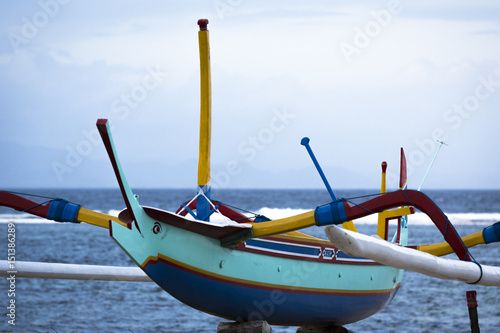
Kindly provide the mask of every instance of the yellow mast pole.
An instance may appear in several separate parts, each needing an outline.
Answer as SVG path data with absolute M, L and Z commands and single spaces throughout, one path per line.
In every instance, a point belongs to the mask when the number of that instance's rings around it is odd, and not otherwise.
M 385 239 L 387 239 L 386 221 L 386 217 L 384 214 L 380 213 L 378 215 L 378 221 L 377 234 L 380 238 Z M 381 165 L 382 169 L 381 192 L 380 190 L 381 195 L 386 193 L 386 174 L 387 164 L 384 160 Z
M 209 32 L 207 28 L 208 23 L 208 19 L 199 19 L 198 23 L 200 30 L 198 33 L 199 44 L 200 62 L 200 125 L 199 151 L 198 176 L 198 192 L 204 195 L 199 195 L 197 199 L 197 212 L 198 218 L 208 220 L 210 209 L 210 166 L 211 144 L 211 76 L 210 59 Z

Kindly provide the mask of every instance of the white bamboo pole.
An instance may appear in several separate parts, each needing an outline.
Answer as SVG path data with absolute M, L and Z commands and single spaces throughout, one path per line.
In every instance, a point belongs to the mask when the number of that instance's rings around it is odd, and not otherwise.
M 6 260 L 0 260 L 0 277 L 31 278 L 58 279 L 92 280 L 109 281 L 123 281 L 146 282 L 153 282 L 139 267 L 125 267 L 111 266 L 89 265 L 54 263 L 49 263 L 20 261 L 10 262 Z
M 350 256 L 369 258 L 384 265 L 413 271 L 437 278 L 449 280 L 456 280 L 468 283 L 490 286 L 500 286 L 500 267 L 481 265 L 474 262 L 440 258 L 427 253 L 388 242 L 378 237 L 369 236 L 354 232 L 334 226 L 326 226 L 325 232 L 333 245 L 343 252 Z

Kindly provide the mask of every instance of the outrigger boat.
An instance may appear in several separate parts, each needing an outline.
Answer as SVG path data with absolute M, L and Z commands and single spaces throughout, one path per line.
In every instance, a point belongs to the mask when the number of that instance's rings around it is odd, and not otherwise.
M 210 182 L 211 116 L 211 89 L 208 20 L 198 20 L 201 73 L 201 98 L 200 141 L 197 194 L 193 199 L 182 204 L 175 213 L 141 205 L 125 178 L 110 131 L 109 120 L 97 119 L 97 126 L 112 164 L 126 206 L 117 217 L 90 210 L 61 199 L 40 204 L 8 191 L 0 192 L 0 204 L 58 222 L 83 222 L 108 229 L 111 237 L 130 257 L 145 274 L 101 266 L 96 269 L 85 266 L 86 278 L 103 279 L 120 276 L 125 280 L 151 280 L 180 301 L 198 310 L 233 321 L 242 322 L 264 320 L 273 325 L 303 326 L 314 325 L 344 325 L 364 319 L 380 311 L 393 299 L 401 285 L 404 269 L 420 270 L 424 274 L 490 285 L 500 285 L 500 270 L 476 264 L 467 247 L 500 240 L 500 223 L 462 239 L 444 213 L 424 193 L 406 188 L 406 159 L 402 148 L 399 190 L 386 192 L 386 162 L 382 164 L 381 192 L 367 201 L 354 204 L 351 200 L 337 198 L 326 180 L 306 138 L 301 141 L 309 153 L 332 198 L 332 202 L 296 216 L 273 220 L 261 216 L 251 217 L 212 198 Z M 427 214 L 443 235 L 446 243 L 408 248 L 408 218 L 417 209 Z M 18 277 L 51 277 L 58 267 L 16 262 Z M 360 235 L 352 221 L 373 214 L 378 214 L 378 238 Z M 308 226 L 331 226 L 325 229 L 330 241 L 309 236 L 298 231 Z M 422 262 L 436 263 L 434 257 L 456 252 L 459 260 L 448 260 L 426 266 Z M 54 274 L 60 278 L 82 278 L 82 274 L 69 272 L 66 266 L 66 273 Z M 388 234 L 390 220 L 398 222 L 395 235 Z M 2 274 L 9 270 L 8 262 L 3 261 Z M 448 268 L 446 274 L 435 273 L 444 267 Z M 454 269 L 456 262 L 461 265 L 459 270 Z

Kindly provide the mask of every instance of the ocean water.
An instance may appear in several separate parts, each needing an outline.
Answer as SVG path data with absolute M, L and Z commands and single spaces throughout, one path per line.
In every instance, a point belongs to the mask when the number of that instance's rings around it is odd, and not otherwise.
M 28 279 L 18 278 L 15 283 L 16 326 L 8 324 L 9 282 L 2 277 L 0 284 L 0 306 L 4 309 L 0 321 L 0 332 L 215 332 L 221 319 L 192 309 L 173 298 L 153 283 Z M 477 293 L 480 332 L 500 332 L 500 288 L 471 285 L 453 281 L 445 281 L 406 271 L 401 288 L 394 299 L 384 310 L 362 321 L 344 326 L 352 332 L 471 332 L 465 291 L 474 289 Z M 84 224 L 76 224 L 48 222 L 10 209 L 0 208 L 0 248 L 6 260 L 8 245 L 7 238 L 9 221 L 15 224 L 16 261 L 30 261 L 127 266 L 135 265 L 109 236 L 107 230 Z M 330 201 L 326 190 L 214 190 L 214 199 L 275 219 L 313 209 Z M 500 191 L 436 190 L 426 192 L 448 216 L 462 236 L 479 231 L 500 219 Z M 118 189 L 53 190 L 31 189 L 22 191 L 50 197 L 60 197 L 94 210 L 115 214 L 125 206 Z M 141 204 L 174 211 L 181 203 L 190 199 L 195 194 L 193 190 L 168 190 L 136 189 Z M 425 215 L 417 213 L 409 218 L 409 242 L 413 245 L 443 241 L 442 236 Z M 500 244 L 490 244 L 470 248 L 472 255 L 482 264 L 500 266 Z M 369 217 L 356 222 L 359 231 L 368 234 L 376 234 L 376 218 Z M 336 196 L 346 198 L 363 196 L 376 192 L 367 190 L 338 190 Z M 305 232 L 315 236 L 326 238 L 321 227 L 310 227 Z M 273 332 L 295 332 L 297 327 L 273 326 Z M 45 198 L 33 198 L 40 203 Z M 368 198 L 354 199 L 363 201 Z

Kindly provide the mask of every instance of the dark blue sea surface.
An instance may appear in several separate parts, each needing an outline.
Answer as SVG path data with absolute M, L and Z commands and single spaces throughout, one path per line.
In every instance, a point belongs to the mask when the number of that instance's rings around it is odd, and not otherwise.
M 3 277 L 0 284 L 0 305 L 4 310 L 0 325 L 1 332 L 215 332 L 221 319 L 192 309 L 176 300 L 153 283 L 30 279 L 15 279 L 16 326 L 9 325 L 7 313 L 9 284 Z M 465 291 L 474 289 L 477 293 L 480 332 L 500 332 L 500 288 L 471 285 L 454 281 L 445 281 L 406 271 L 401 288 L 393 301 L 384 310 L 365 320 L 344 326 L 353 332 L 471 332 Z M 0 248 L 7 260 L 7 232 L 9 220 L 15 223 L 16 261 L 32 261 L 125 266 L 135 265 L 109 236 L 108 231 L 85 224 L 27 223 L 23 214 L 0 207 Z M 427 193 L 449 216 L 466 215 L 456 227 L 462 236 L 481 230 L 500 214 L 500 191 L 434 190 Z M 331 201 L 326 190 L 214 190 L 214 199 L 254 212 L 266 207 L 284 211 L 288 209 L 311 209 Z M 22 191 L 50 197 L 60 197 L 79 204 L 86 208 L 106 212 L 122 210 L 124 204 L 118 189 L 50 190 L 33 189 Z M 139 195 L 141 204 L 173 211 L 194 196 L 194 190 L 175 190 L 140 189 L 133 191 Z M 413 224 L 409 217 L 409 237 L 411 245 L 442 241 L 442 236 L 434 226 L 425 224 Z M 500 266 L 500 243 L 471 247 L 471 254 L 482 264 Z M 377 192 L 366 190 L 337 190 L 337 197 L 349 198 L 369 195 Z M 368 234 L 376 234 L 376 224 L 358 224 L 358 231 Z M 325 239 L 322 227 L 311 227 L 306 232 Z M 296 327 L 273 326 L 273 332 L 296 332 Z M 32 198 L 39 203 L 45 198 Z

